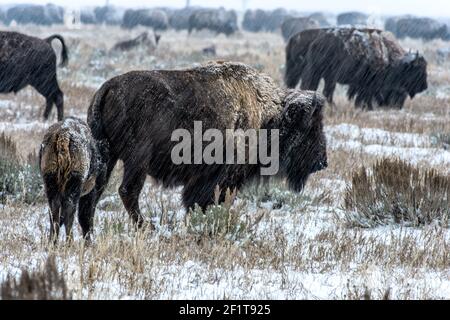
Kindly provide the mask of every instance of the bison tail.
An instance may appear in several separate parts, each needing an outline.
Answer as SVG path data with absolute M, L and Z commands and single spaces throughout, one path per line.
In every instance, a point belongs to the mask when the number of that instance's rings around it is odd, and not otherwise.
M 62 47 L 61 60 L 60 66 L 63 67 L 67 65 L 68 63 L 68 50 L 63 37 L 61 35 L 55 34 L 45 39 L 45 41 L 49 43 L 50 44 L 54 39 L 58 39 L 61 43 Z
M 92 100 L 88 110 L 87 122 L 91 130 L 92 136 L 96 140 L 99 152 L 100 152 L 101 160 L 104 164 L 108 161 L 109 157 L 109 143 L 107 138 L 105 134 L 102 116 L 102 111 L 104 103 L 105 98 L 108 93 L 109 89 L 108 83 L 105 83 L 95 94 Z

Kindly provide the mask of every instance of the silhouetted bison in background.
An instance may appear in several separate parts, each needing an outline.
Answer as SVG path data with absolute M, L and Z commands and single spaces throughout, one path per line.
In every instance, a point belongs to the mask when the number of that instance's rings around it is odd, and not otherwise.
M 290 37 L 302 31 L 309 29 L 315 29 L 320 27 L 319 23 L 316 21 L 307 17 L 301 17 L 297 18 L 291 18 L 287 19 L 282 23 L 281 28 L 282 35 L 285 41 L 288 41 Z
M 112 49 L 114 51 L 126 51 L 130 50 L 139 46 L 144 46 L 151 50 L 155 50 L 157 46 L 161 36 L 159 34 L 153 33 L 152 32 L 152 37 L 150 37 L 148 32 L 143 32 L 145 33 L 142 33 L 134 39 L 130 40 L 123 41 L 116 43 Z
M 281 25 L 285 19 L 291 17 L 287 10 L 283 8 L 279 8 L 269 12 L 268 15 L 267 19 L 266 26 L 267 31 L 275 32 L 281 28 Z
M 189 18 L 192 13 L 197 10 L 198 10 L 198 7 L 184 7 L 186 8 L 178 9 L 174 10 L 169 16 L 169 23 L 170 27 L 175 29 L 176 30 L 188 30 L 189 28 Z
M 74 217 L 80 198 L 91 192 L 95 185 L 97 179 L 105 175 L 105 165 L 101 163 L 101 159 L 97 144 L 93 138 L 86 123 L 78 119 L 70 117 L 51 126 L 45 135 L 39 153 L 39 160 L 40 168 L 50 209 L 50 240 L 56 242 L 58 239 L 60 227 L 65 226 L 67 239 L 71 239 Z M 79 215 L 79 222 L 84 231 L 90 223 L 85 216 Z
M 213 203 L 216 186 L 222 191 L 220 202 L 224 199 L 225 190 L 239 188 L 251 179 L 260 175 L 259 170 L 264 166 L 259 158 L 257 164 L 173 164 L 171 157 L 172 150 L 176 144 L 171 137 L 174 130 L 182 128 L 193 135 L 194 121 L 202 121 L 203 130 L 215 128 L 225 135 L 225 129 L 279 129 L 279 177 L 286 177 L 292 189 L 299 191 L 304 187 L 309 175 L 327 166 L 326 141 L 323 131 L 322 117 L 323 97 L 318 93 L 279 89 L 272 79 L 243 64 L 227 62 L 209 64 L 196 68 L 181 70 L 162 70 L 130 72 L 110 79 L 96 92 L 88 111 L 88 122 L 94 138 L 109 146 L 109 154 L 104 155 L 108 179 L 118 159 L 122 159 L 124 166 L 124 176 L 119 192 L 126 210 L 139 226 L 143 221 L 139 207 L 139 195 L 148 174 L 167 187 L 183 185 L 182 199 L 186 208 L 192 208 L 196 202 L 203 209 Z M 92 223 L 96 204 L 107 183 L 107 178 L 102 185 L 97 182 L 93 192 L 80 200 L 80 215 Z M 91 229 L 92 225 L 82 230 L 86 235 Z M 268 148 L 276 148 L 269 143 Z
M 113 25 L 120 25 L 122 22 L 124 14 L 124 10 L 117 8 L 113 6 L 104 6 L 102 7 L 96 7 L 94 10 L 95 19 L 96 23 L 100 24 Z
M 80 12 L 80 22 L 83 24 L 94 24 L 96 23 L 96 19 L 95 14 L 93 10 L 86 9 L 82 9 Z
M 56 6 L 52 4 L 42 5 L 20 5 L 14 6 L 8 9 L 6 15 L 6 24 L 10 24 L 13 20 L 14 21 L 19 24 L 34 24 L 41 25 L 64 24 L 64 10 L 62 7 Z
M 169 20 L 167 14 L 163 10 L 157 9 L 139 9 L 137 10 L 129 9 L 126 10 L 123 18 L 122 27 L 127 28 L 133 28 L 140 25 L 152 28 L 155 30 L 164 30 L 168 29 L 169 25 Z
M 253 32 L 268 31 L 266 25 L 266 24 L 268 20 L 268 14 L 266 11 L 259 9 L 251 10 L 253 9 L 249 9 L 245 12 L 242 24 L 242 26 L 244 30 Z
M 58 120 L 62 120 L 64 115 L 63 106 L 63 93 L 60 89 L 57 81 L 56 64 L 56 55 L 50 43 L 56 38 L 62 43 L 62 55 L 61 66 L 65 66 L 68 61 L 68 52 L 63 37 L 59 35 L 53 35 L 45 39 L 41 39 L 14 32 L 0 32 L 0 93 L 8 93 L 12 92 L 16 93 L 28 85 L 32 86 L 42 95 L 46 98 L 46 107 L 44 113 L 44 119 L 47 119 L 51 111 L 53 104 L 55 104 L 58 112 Z
M 406 53 L 401 47 L 392 34 L 374 29 L 336 28 L 338 29 L 324 29 L 306 30 L 292 37 L 286 48 L 286 65 L 285 82 L 288 87 L 294 88 L 301 78 L 301 88 L 307 90 L 317 90 L 321 78 L 325 79 L 324 95 L 331 104 L 336 83 L 349 84 L 348 95 L 350 99 L 355 97 L 356 106 L 366 106 L 371 110 L 373 99 L 381 106 L 391 105 L 397 107 L 402 107 L 407 94 L 412 98 L 418 93 L 427 89 L 426 60 L 417 53 Z
M 340 25 L 350 25 L 354 26 L 363 25 L 367 25 L 368 15 L 364 14 L 365 13 L 358 12 L 354 11 L 356 12 L 348 12 L 342 13 L 337 16 L 337 24 Z
M 191 34 L 192 30 L 197 30 L 208 29 L 217 33 L 223 33 L 228 36 L 232 34 L 238 30 L 237 19 L 237 13 L 233 10 L 226 10 L 222 8 L 217 9 L 200 9 L 195 11 L 190 15 L 189 20 L 189 26 L 188 30 Z
M 404 17 L 393 17 L 386 20 L 385 25 L 385 30 L 390 31 L 395 34 L 398 38 L 402 39 L 407 37 L 414 38 L 419 38 L 427 40 L 436 39 L 447 39 L 448 33 L 448 29 L 445 24 L 433 19 L 429 18 L 421 18 L 415 17 L 408 16 Z
M 327 18 L 324 13 L 320 12 L 317 12 L 310 14 L 308 17 L 313 20 L 314 20 L 319 23 L 319 26 L 323 28 L 325 27 L 329 27 L 330 25 L 330 24 Z

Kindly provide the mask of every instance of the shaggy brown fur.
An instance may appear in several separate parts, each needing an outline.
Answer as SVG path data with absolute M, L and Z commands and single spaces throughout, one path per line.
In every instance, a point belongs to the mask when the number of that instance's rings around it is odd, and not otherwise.
M 50 216 L 51 230 L 50 234 L 51 238 L 56 241 L 59 234 L 60 225 L 65 225 L 67 237 L 70 237 L 73 220 L 75 211 L 80 198 L 91 192 L 95 185 L 97 177 L 101 174 L 101 165 L 96 143 L 92 137 L 89 127 L 85 123 L 78 119 L 72 118 L 67 118 L 63 122 L 59 122 L 51 126 L 45 135 L 40 151 L 40 167 L 51 212 Z
M 59 87 L 57 80 L 56 67 L 56 56 L 51 44 L 54 39 L 58 39 L 62 45 L 62 57 L 61 66 L 67 65 L 68 56 L 67 49 L 63 38 L 59 35 L 53 35 L 45 39 L 41 39 L 14 32 L 0 32 L 0 93 L 18 92 L 28 85 L 32 86 L 42 95 L 46 98 L 46 107 L 44 113 L 44 119 L 47 119 L 54 103 L 56 105 L 58 114 L 58 120 L 62 120 L 64 115 L 63 108 L 63 94 Z
M 109 144 L 109 156 L 104 160 L 108 163 L 107 178 L 120 158 L 124 164 L 124 176 L 119 192 L 125 207 L 134 221 L 141 225 L 142 219 L 139 208 L 138 197 L 148 174 L 167 186 L 184 185 L 183 201 L 186 208 L 190 208 L 197 204 L 204 209 L 213 202 L 215 187 L 219 186 L 222 191 L 222 201 L 226 189 L 238 189 L 250 179 L 259 175 L 260 163 L 254 165 L 208 164 L 187 164 L 175 165 L 171 159 L 171 150 L 177 143 L 170 140 L 174 129 L 183 128 L 193 133 L 194 121 L 202 121 L 203 129 L 215 128 L 223 132 L 227 129 L 280 129 L 280 176 L 286 176 L 293 190 L 301 190 L 310 174 L 326 166 L 326 150 L 322 124 L 322 113 L 323 99 L 312 92 L 284 91 L 277 87 L 272 79 L 243 64 L 228 63 L 211 63 L 197 68 L 182 70 L 163 70 L 130 72 L 107 81 L 97 92 L 88 111 L 88 122 L 95 138 Z M 85 214 L 92 222 L 95 206 L 105 186 L 97 184 L 91 195 L 80 201 L 80 214 Z
M 374 29 L 338 28 L 331 29 L 314 29 L 304 31 L 291 37 L 286 48 L 286 67 L 285 82 L 288 87 L 295 87 L 301 78 L 301 88 L 307 90 L 316 90 L 322 77 L 325 81 L 324 93 L 330 103 L 337 83 L 350 85 L 349 98 L 356 96 L 356 105 L 372 108 L 372 102 L 374 98 L 380 105 L 395 104 L 400 103 L 401 108 L 407 93 L 411 97 L 427 88 L 426 60 L 417 54 L 406 53 L 390 33 Z

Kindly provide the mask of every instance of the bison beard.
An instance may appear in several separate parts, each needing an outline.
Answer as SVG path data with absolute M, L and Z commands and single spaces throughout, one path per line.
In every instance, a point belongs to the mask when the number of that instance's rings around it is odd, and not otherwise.
M 194 121 L 202 121 L 204 130 L 215 128 L 224 133 L 226 128 L 239 129 L 279 129 L 280 139 L 280 177 L 286 177 L 294 190 L 301 190 L 310 174 L 327 166 L 326 145 L 322 124 L 322 109 L 324 101 L 320 94 L 290 90 L 286 91 L 277 87 L 270 78 L 243 64 L 231 63 L 214 63 L 200 67 L 184 70 L 163 70 L 132 72 L 110 79 L 96 93 L 88 112 L 88 123 L 95 139 L 110 147 L 103 152 L 103 160 L 107 165 L 106 179 L 101 183 L 97 183 L 93 191 L 80 201 L 80 215 L 92 224 L 83 232 L 91 232 L 95 206 L 117 161 L 121 159 L 124 164 L 124 176 L 119 192 L 126 210 L 139 227 L 143 222 L 138 203 L 139 195 L 147 175 L 152 176 L 166 187 L 184 185 L 182 196 L 184 205 L 188 209 L 197 204 L 204 209 L 213 202 L 216 185 L 222 192 L 219 201 L 223 201 L 226 189 L 238 189 L 246 182 L 258 176 L 261 164 L 174 164 L 171 159 L 171 150 L 177 144 L 170 138 L 175 129 L 184 128 L 192 134 Z
M 286 65 L 285 82 L 288 87 L 294 88 L 301 79 L 301 88 L 305 90 L 317 90 L 321 78 L 325 80 L 324 94 L 329 102 L 332 103 L 334 91 L 337 83 L 349 85 L 348 95 L 350 99 L 355 98 L 355 105 L 372 109 L 372 104 L 374 100 L 381 106 L 393 106 L 398 108 L 402 107 L 407 95 L 412 98 L 418 93 L 427 89 L 426 60 L 417 53 L 406 53 L 390 34 L 374 29 L 339 28 L 341 29 L 318 29 L 304 31 L 290 38 L 286 51 Z
M 53 35 L 43 40 L 25 35 L 15 32 L 0 32 L 0 93 L 18 92 L 28 85 L 32 86 L 42 95 L 46 98 L 46 107 L 44 113 L 44 119 L 47 119 L 51 111 L 53 104 L 55 104 L 58 112 L 58 120 L 62 120 L 64 116 L 63 105 L 63 93 L 60 89 L 57 81 L 56 66 L 56 56 L 51 46 L 51 42 L 56 38 L 62 43 L 62 57 L 61 66 L 67 65 L 68 56 L 67 49 L 63 38 L 59 35 Z

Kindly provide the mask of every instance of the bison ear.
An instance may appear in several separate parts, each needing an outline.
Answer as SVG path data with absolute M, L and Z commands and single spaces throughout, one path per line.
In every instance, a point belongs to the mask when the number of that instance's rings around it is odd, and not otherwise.
M 299 91 L 293 90 L 286 95 L 285 100 L 285 105 L 283 113 L 283 119 L 289 124 L 297 126 L 309 126 L 313 120 L 317 117 L 321 116 L 325 100 L 322 94 L 312 91 Z

